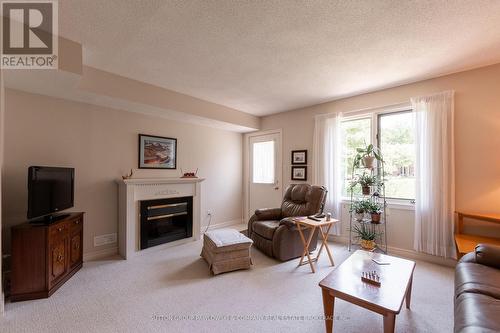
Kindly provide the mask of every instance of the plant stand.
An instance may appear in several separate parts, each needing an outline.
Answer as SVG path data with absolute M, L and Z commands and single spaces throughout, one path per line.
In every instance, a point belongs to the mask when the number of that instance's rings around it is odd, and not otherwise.
M 351 251 L 353 246 L 358 246 L 353 237 L 353 226 L 356 224 L 363 224 L 379 235 L 375 238 L 376 247 L 371 251 L 380 251 L 387 254 L 387 216 L 386 212 L 387 208 L 387 203 L 385 194 L 384 171 L 384 164 L 383 159 L 379 159 L 375 167 L 371 168 L 353 165 L 352 173 L 351 176 L 353 180 L 358 177 L 367 172 L 369 172 L 371 176 L 375 176 L 379 184 L 371 186 L 370 194 L 364 194 L 361 190 L 359 196 L 355 195 L 355 187 L 350 187 L 350 201 L 351 207 L 355 200 L 359 198 L 378 204 L 383 208 L 381 210 L 380 223 L 373 223 L 371 218 L 366 217 L 361 219 L 358 218 L 351 209 L 350 215 L 349 232 L 349 237 L 348 250 Z

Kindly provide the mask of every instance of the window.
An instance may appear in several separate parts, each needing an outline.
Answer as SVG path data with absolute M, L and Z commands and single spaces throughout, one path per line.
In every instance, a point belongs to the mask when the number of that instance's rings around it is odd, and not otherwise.
M 385 185 L 386 197 L 402 199 L 415 199 L 415 187 L 416 183 L 415 176 L 415 149 L 414 126 L 413 113 L 408 112 L 400 112 L 384 114 L 379 114 L 378 119 L 379 132 L 378 135 L 378 144 L 384 158 Z
M 365 146 L 371 143 L 379 147 L 384 158 L 385 188 L 387 198 L 411 200 L 415 199 L 415 147 L 413 114 L 410 110 L 401 112 L 381 113 L 375 113 L 361 117 L 344 119 L 341 124 L 342 156 L 342 178 L 344 182 L 342 192 L 344 197 L 350 197 L 349 186 L 351 180 L 353 161 L 356 152 L 356 148 Z M 379 129 L 377 134 L 374 129 Z
M 270 184 L 275 183 L 275 148 L 274 141 L 265 141 L 263 142 L 259 142 L 253 143 L 253 150 L 252 154 L 253 158 L 253 178 L 252 176 L 253 183 Z
M 341 123 L 342 153 L 342 179 L 344 179 L 344 185 L 342 189 L 342 195 L 346 197 L 349 196 L 349 186 L 351 179 L 354 158 L 356 154 L 356 148 L 365 146 L 371 143 L 371 122 L 372 124 L 371 118 L 359 118 L 361 119 L 346 120 Z

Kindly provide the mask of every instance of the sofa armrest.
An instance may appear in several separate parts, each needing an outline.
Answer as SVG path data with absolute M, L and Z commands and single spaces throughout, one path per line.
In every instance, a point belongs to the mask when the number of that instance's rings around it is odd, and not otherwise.
M 280 220 L 281 218 L 281 208 L 265 208 L 261 209 L 256 209 L 255 214 L 258 220 Z
M 459 263 L 476 263 L 476 257 L 474 252 L 469 252 L 464 255 L 459 259 Z
M 478 244 L 475 249 L 476 262 L 480 264 L 500 269 L 500 247 L 489 244 Z

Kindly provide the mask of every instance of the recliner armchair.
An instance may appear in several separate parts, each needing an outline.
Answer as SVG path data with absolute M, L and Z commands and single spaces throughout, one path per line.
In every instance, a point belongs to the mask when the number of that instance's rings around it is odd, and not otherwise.
M 248 236 L 254 241 L 254 245 L 266 254 L 282 261 L 293 259 L 301 256 L 303 252 L 303 244 L 294 221 L 290 217 L 301 216 L 309 216 L 322 212 L 327 193 L 326 187 L 318 186 L 313 186 L 306 184 L 291 184 L 287 188 L 280 208 L 270 208 L 258 209 L 248 222 Z M 317 243 L 318 232 L 315 230 L 309 249 L 311 251 L 315 250 Z M 304 232 L 305 237 L 309 237 L 309 229 Z

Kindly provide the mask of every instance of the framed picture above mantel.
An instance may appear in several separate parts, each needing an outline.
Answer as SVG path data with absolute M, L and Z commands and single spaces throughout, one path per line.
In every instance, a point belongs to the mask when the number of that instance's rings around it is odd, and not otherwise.
M 155 136 L 143 134 L 139 134 L 139 150 L 138 165 L 139 169 L 176 169 L 177 163 L 177 139 L 174 138 Z

